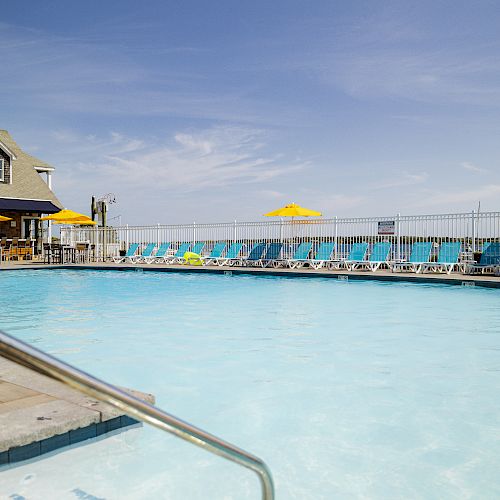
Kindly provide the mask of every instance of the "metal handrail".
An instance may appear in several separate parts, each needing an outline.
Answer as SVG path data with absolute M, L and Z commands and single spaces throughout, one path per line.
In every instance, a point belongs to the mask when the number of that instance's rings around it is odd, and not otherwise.
M 191 443 L 256 472 L 260 481 L 263 500 L 274 500 L 274 487 L 271 472 L 263 460 L 229 443 L 167 413 L 125 392 L 74 367 L 21 341 L 5 333 L 0 330 L 0 355 L 8 359 L 61 382 L 87 395 L 116 407 L 131 416 L 175 435 Z

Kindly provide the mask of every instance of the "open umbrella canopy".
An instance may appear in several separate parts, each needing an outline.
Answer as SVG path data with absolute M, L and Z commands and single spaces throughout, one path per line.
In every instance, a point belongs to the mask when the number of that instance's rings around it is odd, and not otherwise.
M 293 203 L 286 205 L 286 206 L 265 214 L 263 215 L 270 217 L 301 217 L 318 216 L 322 216 L 322 213 L 302 207 L 300 205 Z
M 10 221 L 14 219 L 8 217 L 2 216 L 0 214 L 0 222 L 6 221 Z
M 59 224 L 70 224 L 91 225 L 95 225 L 97 222 L 92 221 L 90 217 L 73 211 L 71 210 L 65 209 L 58 212 L 41 218 L 40 220 L 44 220 L 53 221 Z

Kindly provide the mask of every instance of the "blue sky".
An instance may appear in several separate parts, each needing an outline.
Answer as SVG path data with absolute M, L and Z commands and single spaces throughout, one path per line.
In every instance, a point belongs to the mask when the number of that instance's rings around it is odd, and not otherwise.
M 113 192 L 118 200 L 110 215 L 122 215 L 122 222 L 132 224 L 250 220 L 261 220 L 261 214 L 291 201 L 322 211 L 328 216 L 359 216 L 470 211 L 481 201 L 482 210 L 500 210 L 500 4 L 494 1 L 460 2 L 220 1 L 138 1 L 100 2 L 49 1 L 3 2 L 0 24 L 0 50 L 4 71 L 0 96 L 1 113 L 0 128 L 8 129 L 24 149 L 56 166 L 54 189 L 66 207 L 88 213 L 89 196 Z

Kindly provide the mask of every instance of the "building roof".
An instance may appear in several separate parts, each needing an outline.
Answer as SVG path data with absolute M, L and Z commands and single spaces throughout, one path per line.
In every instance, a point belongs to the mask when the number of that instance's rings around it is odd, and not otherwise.
M 8 184 L 0 183 L 0 198 L 11 198 L 33 200 L 45 200 L 50 201 L 59 208 L 63 208 L 63 206 L 36 170 L 36 166 L 43 170 L 52 170 L 53 168 L 49 164 L 26 153 L 21 149 L 6 130 L 0 130 L 0 149 L 2 144 L 17 158 L 12 161 L 12 183 Z

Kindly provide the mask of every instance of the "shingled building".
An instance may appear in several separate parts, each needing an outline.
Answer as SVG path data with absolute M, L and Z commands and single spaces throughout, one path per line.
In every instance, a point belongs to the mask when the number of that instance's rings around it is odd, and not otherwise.
M 6 130 L 0 130 L 0 215 L 11 217 L 13 221 L 0 222 L 0 237 L 13 238 L 30 238 L 36 240 L 40 246 L 42 236 L 39 218 L 43 215 L 58 212 L 63 207 L 51 189 L 51 178 L 54 168 L 48 164 L 28 154 L 21 149 Z

